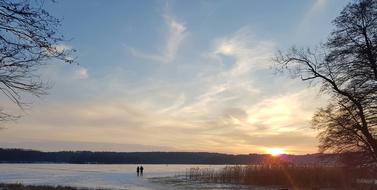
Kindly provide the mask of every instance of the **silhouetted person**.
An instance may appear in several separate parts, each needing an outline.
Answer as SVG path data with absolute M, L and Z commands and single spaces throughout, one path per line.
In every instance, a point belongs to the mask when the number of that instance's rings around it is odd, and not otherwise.
M 138 165 L 137 168 L 136 172 L 137 170 L 137 176 L 139 176 L 139 173 L 140 169 Z
M 140 173 L 141 177 L 143 174 L 143 170 L 144 170 L 143 166 L 140 166 Z

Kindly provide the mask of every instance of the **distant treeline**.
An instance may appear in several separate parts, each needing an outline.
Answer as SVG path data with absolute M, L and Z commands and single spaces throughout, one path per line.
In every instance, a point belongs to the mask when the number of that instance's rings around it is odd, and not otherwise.
M 84 164 L 88 163 L 105 164 L 262 164 L 271 156 L 262 154 L 246 154 L 238 155 L 202 152 L 102 152 L 80 151 L 43 152 L 41 151 L 17 149 L 0 149 L 0 162 L 5 163 L 65 163 Z M 284 159 L 296 164 L 316 163 L 323 162 L 323 160 L 319 154 L 311 154 L 307 155 L 284 155 Z

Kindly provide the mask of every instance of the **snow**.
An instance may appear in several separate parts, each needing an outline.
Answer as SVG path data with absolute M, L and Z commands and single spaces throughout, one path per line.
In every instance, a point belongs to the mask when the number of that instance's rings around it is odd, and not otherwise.
M 94 188 L 119 189 L 138 190 L 157 190 L 176 189 L 177 184 L 165 183 L 161 180 L 157 179 L 164 179 L 167 177 L 173 177 L 177 175 L 182 174 L 188 169 L 193 167 L 214 168 L 224 167 L 223 166 L 195 165 L 143 165 L 144 169 L 144 176 L 136 176 L 136 169 L 137 165 L 111 165 L 89 164 L 0 164 L 0 183 L 17 183 L 39 185 L 58 185 L 79 187 Z M 185 184 L 181 189 L 192 189 L 189 185 Z M 197 184 L 193 184 L 197 188 Z

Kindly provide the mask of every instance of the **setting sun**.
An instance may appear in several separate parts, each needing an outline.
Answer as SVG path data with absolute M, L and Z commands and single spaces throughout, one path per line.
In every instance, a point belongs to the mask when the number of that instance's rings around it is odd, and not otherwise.
M 266 154 L 267 153 L 273 156 L 278 156 L 282 154 L 285 154 L 284 150 L 280 148 L 267 148 L 266 150 Z

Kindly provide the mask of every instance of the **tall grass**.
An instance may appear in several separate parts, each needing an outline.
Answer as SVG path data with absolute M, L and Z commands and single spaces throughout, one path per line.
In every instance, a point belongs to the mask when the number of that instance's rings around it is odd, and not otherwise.
M 348 168 L 324 166 L 305 166 L 273 165 L 252 165 L 248 166 L 228 166 L 222 169 L 211 169 L 191 168 L 186 173 L 186 179 L 216 183 L 227 183 L 248 185 L 271 186 L 278 186 L 293 189 L 318 189 L 323 188 L 346 189 L 366 189 L 370 190 L 375 189 L 377 190 L 377 186 L 372 184 L 377 177 L 377 173 L 374 172 L 366 168 Z M 370 183 L 363 183 L 357 182 L 361 179 L 373 179 Z

